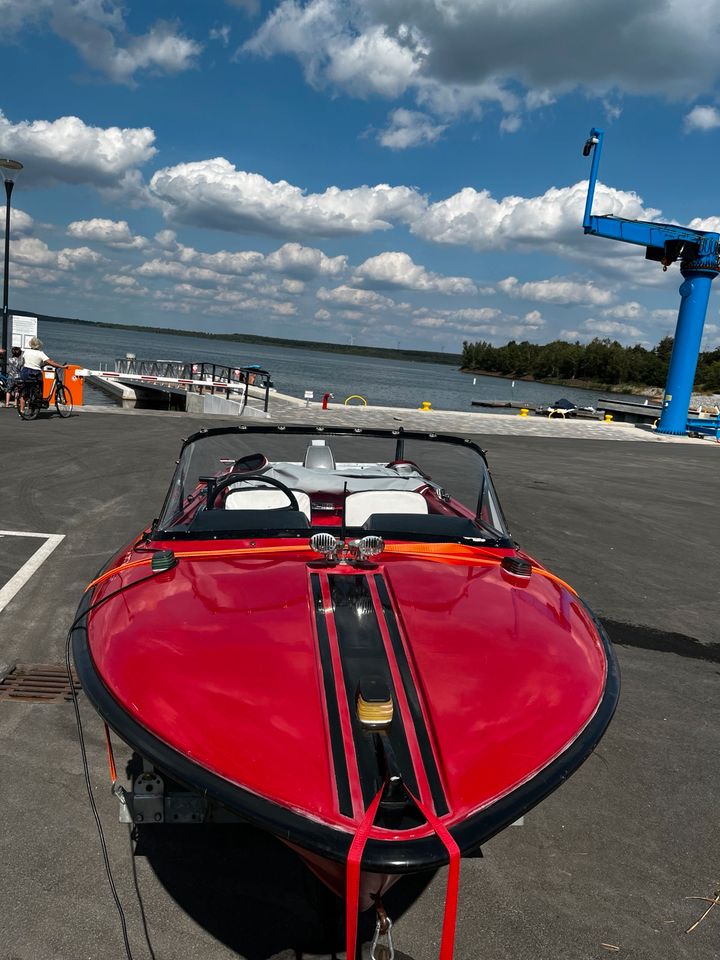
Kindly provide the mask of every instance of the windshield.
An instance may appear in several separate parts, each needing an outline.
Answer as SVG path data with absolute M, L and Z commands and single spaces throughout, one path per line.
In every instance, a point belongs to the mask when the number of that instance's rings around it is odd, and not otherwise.
M 460 438 L 394 431 L 259 426 L 211 430 L 194 435 L 184 445 L 154 536 L 242 536 L 246 532 L 270 536 L 311 535 L 306 531 L 335 526 L 418 539 L 469 539 L 503 544 L 510 539 L 482 452 L 477 446 Z

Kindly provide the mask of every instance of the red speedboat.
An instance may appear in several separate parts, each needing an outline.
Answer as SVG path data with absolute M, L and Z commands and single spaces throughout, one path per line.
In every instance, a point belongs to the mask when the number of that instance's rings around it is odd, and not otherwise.
M 524 814 L 577 769 L 599 741 L 611 718 L 620 692 L 616 661 L 602 626 L 573 589 L 523 552 L 511 541 L 481 449 L 466 439 L 402 431 L 266 426 L 203 430 L 186 440 L 160 517 L 109 563 L 84 594 L 72 640 L 76 667 L 86 694 L 107 723 L 145 762 L 130 791 L 116 787 L 125 819 L 144 823 L 241 818 L 291 844 L 320 878 L 348 901 L 348 952 L 354 952 L 356 908 L 380 907 L 378 935 L 387 930 L 378 898 L 401 875 L 451 864 L 442 956 L 451 956 L 459 857 L 477 853 L 482 843 Z

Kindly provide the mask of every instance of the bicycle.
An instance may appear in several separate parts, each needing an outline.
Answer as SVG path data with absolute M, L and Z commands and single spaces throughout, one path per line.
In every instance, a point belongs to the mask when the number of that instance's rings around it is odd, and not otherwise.
M 23 409 L 19 411 L 20 417 L 25 420 L 32 420 L 36 419 L 41 409 L 48 409 L 53 401 L 58 414 L 64 418 L 69 417 L 73 411 L 73 402 L 68 388 L 64 385 L 61 372 L 64 368 L 55 367 L 53 384 L 48 397 L 42 398 L 42 378 L 30 381 L 25 381 L 23 385 L 24 401 Z

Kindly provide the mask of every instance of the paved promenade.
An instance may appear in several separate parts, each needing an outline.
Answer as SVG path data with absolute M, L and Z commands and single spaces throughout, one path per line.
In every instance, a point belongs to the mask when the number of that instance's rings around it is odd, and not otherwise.
M 477 434 L 492 436 L 515 436 L 667 443 L 681 443 L 694 444 L 706 442 L 684 437 L 676 437 L 657 434 L 649 426 L 569 418 L 565 420 L 529 415 L 451 411 L 425 411 L 402 408 L 350 406 L 333 404 L 324 412 L 316 401 L 308 406 L 300 400 L 280 395 L 272 395 L 267 421 L 303 424 L 318 424 L 388 428 L 400 426 L 413 430 L 429 430 L 446 433 Z M 82 412 L 138 416 L 149 415 L 147 410 L 127 410 L 104 406 L 84 407 Z M 210 417 L 206 414 L 191 415 L 165 412 L 162 416 L 218 421 L 223 418 Z M 264 419 L 254 418 L 250 419 L 238 418 L 237 422 L 262 423 Z
M 464 860 L 456 960 L 600 960 L 614 955 L 640 960 L 718 960 L 720 907 L 691 934 L 684 933 L 708 904 L 687 897 L 711 897 L 719 884 L 720 834 L 717 824 L 720 742 L 720 598 L 715 583 L 718 445 L 705 441 L 672 441 L 626 426 L 487 415 L 402 412 L 403 424 L 453 432 L 448 420 L 458 415 L 475 428 L 459 430 L 485 447 L 512 533 L 521 544 L 576 587 L 601 616 L 618 650 L 623 686 L 619 711 L 600 747 L 580 771 L 526 818 L 524 827 L 509 829 L 484 846 L 485 859 Z M 66 632 L 84 586 L 110 554 L 158 514 L 182 437 L 223 420 L 142 411 L 114 412 L 105 408 L 63 420 L 48 415 L 24 424 L 10 411 L 0 411 L 0 445 L 8 454 L 0 490 L 0 587 L 25 563 L 36 545 L 6 532 L 63 535 L 59 545 L 0 612 L 0 662 L 61 662 Z M 295 856 L 281 844 L 249 828 L 190 827 L 150 830 L 131 845 L 109 792 L 102 724 L 81 698 L 93 782 L 136 960 L 151 958 L 143 931 L 139 891 L 156 960 L 290 960 L 329 957 L 340 946 L 328 898 Z M 85 792 L 71 707 L 0 702 L 0 960 L 120 960 L 124 954 Z M 402 882 L 386 900 L 394 920 L 398 960 L 436 960 L 445 877 L 445 871 Z M 117 743 L 118 766 L 123 772 L 130 753 Z

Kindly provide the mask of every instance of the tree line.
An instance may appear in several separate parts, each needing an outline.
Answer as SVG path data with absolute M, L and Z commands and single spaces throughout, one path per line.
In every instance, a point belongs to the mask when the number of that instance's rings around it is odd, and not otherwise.
M 486 341 L 463 342 L 462 369 L 514 377 L 530 377 L 537 380 L 586 381 L 607 385 L 630 385 L 664 387 L 674 340 L 668 335 L 650 350 L 640 345 L 624 346 L 615 340 L 596 338 L 586 344 L 556 340 L 546 344 L 511 341 L 505 345 L 496 347 Z M 700 353 L 695 380 L 696 389 L 720 393 L 720 349 Z

